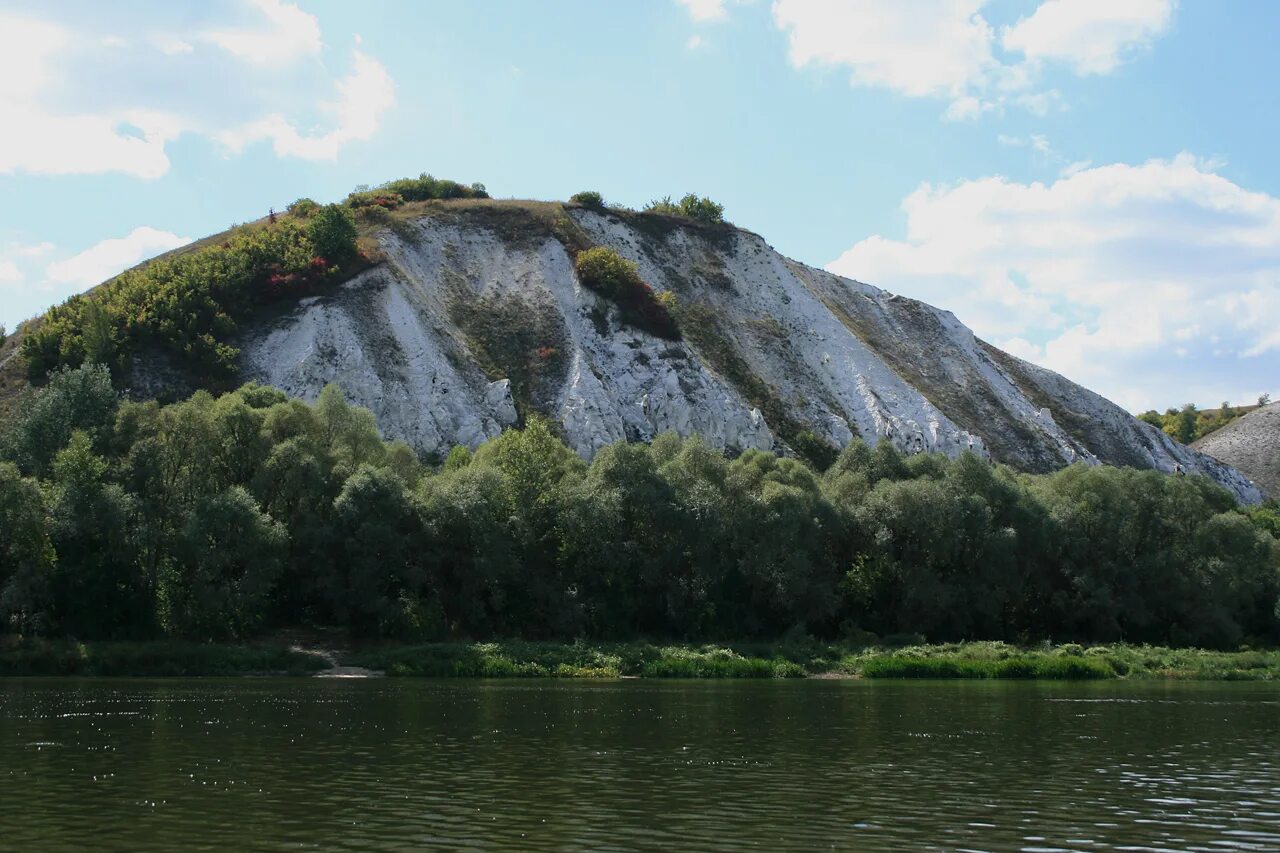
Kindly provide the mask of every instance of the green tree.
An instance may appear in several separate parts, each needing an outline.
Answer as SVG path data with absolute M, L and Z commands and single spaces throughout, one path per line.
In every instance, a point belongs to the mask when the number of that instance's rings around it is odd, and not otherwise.
M 43 497 L 36 482 L 22 477 L 14 464 L 0 462 L 0 556 L 0 631 L 11 630 L 19 633 L 47 631 L 49 602 L 48 583 L 55 561 L 55 553 L 49 536 Z
M 176 560 L 163 585 L 162 594 L 167 606 L 167 627 L 172 634 L 197 639 L 243 639 L 253 635 L 263 621 L 271 591 L 277 579 L 286 550 L 288 537 L 285 528 L 261 511 L 252 495 L 237 485 L 221 493 L 202 499 L 194 508 L 179 533 L 175 545 Z
M 429 636 L 442 630 L 435 615 L 439 604 L 431 600 L 426 567 L 422 562 L 423 523 L 402 480 L 389 471 L 363 464 L 348 478 L 334 504 L 334 519 L 339 551 L 329 573 L 327 591 L 332 611 L 358 635 Z
M 341 205 L 331 204 L 322 207 L 310 215 L 307 221 L 306 232 L 316 254 L 334 265 L 344 263 L 354 257 L 357 251 L 356 242 L 358 232 L 354 217 L 350 210 Z
M 155 628 L 154 593 L 138 570 L 130 535 L 133 500 L 117 485 L 108 480 L 108 461 L 95 454 L 88 433 L 76 430 L 65 448 L 55 456 L 47 500 L 51 522 L 51 539 L 58 557 L 50 583 L 53 615 L 64 633 L 87 638 L 121 639 L 151 636 Z
M 1178 413 L 1174 436 L 1178 441 L 1184 444 L 1189 444 L 1194 441 L 1197 436 L 1197 424 L 1198 412 L 1193 404 L 1186 404 Z
M 428 544 L 422 549 L 447 622 L 456 632 L 471 636 L 518 636 L 528 634 L 529 626 L 518 616 L 526 582 L 520 548 L 520 525 L 507 502 L 507 483 L 501 472 L 492 466 L 462 465 L 421 481 L 416 499 L 424 524 Z
M 561 555 L 565 576 L 586 604 L 587 630 L 597 636 L 669 635 L 681 624 L 687 591 L 682 586 L 689 573 L 682 545 L 689 535 L 673 489 L 658 472 L 647 446 L 620 442 L 602 449 L 591 463 L 586 476 L 566 490 L 560 520 Z
M 26 399 L 14 427 L 7 435 L 5 454 L 15 461 L 26 471 L 45 476 L 56 453 L 66 445 L 74 431 L 83 430 L 95 450 L 104 451 L 110 436 L 119 403 L 119 396 L 112 386 L 109 370 L 105 366 L 92 364 L 74 368 L 63 368 L 51 374 L 47 386 Z

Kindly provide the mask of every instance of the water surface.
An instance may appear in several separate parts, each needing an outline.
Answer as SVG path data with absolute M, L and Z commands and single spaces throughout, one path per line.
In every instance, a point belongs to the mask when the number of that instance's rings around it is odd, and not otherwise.
M 605 849 L 1280 850 L 1280 686 L 1190 683 L 772 682 L 613 682 L 258 679 L 218 680 L 0 679 L 0 848 L 13 850 L 104 849 Z

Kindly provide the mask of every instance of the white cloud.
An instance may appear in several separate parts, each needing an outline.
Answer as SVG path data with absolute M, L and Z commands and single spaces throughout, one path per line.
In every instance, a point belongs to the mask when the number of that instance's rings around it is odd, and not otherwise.
M 316 18 L 281 0 L 244 0 L 267 25 L 209 31 L 198 37 L 215 43 L 229 52 L 205 51 L 196 63 L 174 59 L 196 51 L 192 44 L 162 29 L 140 38 L 156 52 L 120 50 L 115 36 L 75 31 L 57 23 L 0 11 L 0 112 L 5 130 L 0 134 L 0 175 L 20 172 L 50 175 L 120 173 L 143 179 L 155 179 L 169 172 L 168 145 L 184 133 L 234 140 L 272 139 L 278 155 L 332 160 L 347 143 L 371 138 L 394 99 L 394 86 L 382 64 L 357 51 L 350 76 L 334 82 L 319 63 L 310 63 L 288 76 L 263 66 L 317 55 L 323 47 Z M 185 83 L 196 89 L 199 80 L 227 78 L 226 102 L 213 98 L 192 98 L 176 105 L 155 100 L 166 90 L 152 81 L 166 78 L 170 89 Z M 337 86 L 337 100 L 319 100 L 317 94 Z M 318 119 L 328 122 L 332 130 L 308 131 Z M 97 78 L 113 81 L 107 90 L 95 90 Z
M 194 51 L 194 47 L 191 43 L 171 34 L 160 33 L 149 37 L 150 44 L 165 55 L 170 56 L 189 54 Z
M 1079 75 L 1110 72 L 1137 47 L 1148 44 L 1169 28 L 1173 0 L 1046 0 L 1032 15 L 1003 30 L 1001 39 L 983 14 L 989 0 L 774 0 L 772 9 L 775 25 L 788 34 L 789 58 L 794 67 L 820 66 L 848 69 L 853 85 L 884 88 L 909 97 L 947 97 L 951 103 L 942 116 L 949 120 L 971 120 L 1011 104 L 1042 116 L 1062 104 L 1058 91 L 1037 89 L 1045 62 L 1064 62 Z M 1024 54 L 1017 61 L 996 55 L 996 46 Z
M 686 48 L 690 50 L 695 50 L 703 46 L 704 42 L 700 35 L 692 35 L 686 43 Z
M 909 96 L 946 95 L 960 97 L 981 78 L 994 63 L 990 52 L 994 33 L 979 12 L 984 0 L 922 0 L 908 4 L 882 0 L 776 0 L 772 8 L 775 25 L 788 33 L 790 63 L 797 67 L 813 64 L 849 67 L 854 85 L 885 87 Z
M 1022 52 L 1029 60 L 1054 60 L 1069 63 L 1078 74 L 1106 74 L 1113 70 L 1135 51 L 1146 47 L 1170 28 L 1175 6 L 1174 0 L 1046 0 L 1033 13 L 1002 32 L 1001 41 L 1005 49 Z
M 26 245 L 18 244 L 11 246 L 9 253 L 15 256 L 22 257 L 37 257 L 48 253 L 52 251 L 57 247 L 51 242 L 46 241 L 36 244 Z
M 1214 164 L 1183 154 L 1171 159 L 1079 169 L 1051 183 L 1017 183 L 995 176 L 942 187 L 923 185 L 902 202 L 908 229 L 903 241 L 874 236 L 857 243 L 828 268 L 953 310 L 981 336 L 1136 409 L 1185 402 L 1217 403 L 1224 397 L 1241 400 L 1280 376 L 1280 198 L 1242 188 L 1214 171 Z
M 27 274 L 23 267 L 28 266 L 37 258 L 53 251 L 55 247 L 50 241 L 35 244 L 10 243 L 0 247 L 0 285 L 18 285 L 27 281 Z M 6 316 L 0 316 L 0 323 L 5 322 Z
M 266 26 L 258 26 L 210 30 L 201 37 L 247 62 L 264 65 L 284 65 L 305 57 L 318 55 L 323 47 L 318 19 L 294 5 L 277 0 L 247 0 L 265 19 Z
M 727 17 L 725 0 L 678 0 L 695 22 L 703 22 L 721 20 Z
M 337 83 L 338 96 L 336 100 L 322 105 L 322 111 L 331 116 L 336 127 L 322 134 L 310 135 L 301 133 L 292 122 L 280 114 L 273 114 L 238 128 L 220 134 L 218 139 L 233 152 L 239 152 L 252 142 L 270 140 L 277 155 L 298 157 L 311 160 L 334 160 L 341 148 L 350 142 L 370 139 L 375 133 L 383 116 L 395 103 L 395 86 L 385 67 L 359 50 L 353 52 L 353 66 L 349 75 Z
M 147 226 L 139 226 L 123 238 L 106 239 L 70 258 L 50 264 L 44 273 L 49 282 L 62 285 L 71 285 L 80 290 L 100 283 L 147 258 L 189 243 L 192 239 Z
M 13 261 L 4 258 L 0 258 L 0 283 L 14 283 L 21 282 L 24 278 L 24 274 Z
M 129 110 L 113 114 L 51 113 L 41 96 L 54 77 L 55 58 L 72 46 L 75 38 L 68 30 L 43 20 L 0 14 L 0 113 L 5 119 L 5 131 L 0 134 L 0 175 L 20 171 L 44 174 L 79 174 L 95 172 L 121 172 L 154 179 L 170 168 L 163 147 L 178 134 L 177 120 L 156 110 Z
M 177 120 L 159 112 L 139 110 L 103 114 L 50 112 L 41 95 L 54 78 L 54 59 L 73 44 L 74 36 L 64 28 L 38 19 L 0 15 L 0 113 L 5 119 L 5 131 L 0 134 L 0 175 L 20 170 L 40 174 L 76 174 L 118 171 L 144 178 L 155 178 L 167 171 L 169 163 L 163 147 L 179 133 Z

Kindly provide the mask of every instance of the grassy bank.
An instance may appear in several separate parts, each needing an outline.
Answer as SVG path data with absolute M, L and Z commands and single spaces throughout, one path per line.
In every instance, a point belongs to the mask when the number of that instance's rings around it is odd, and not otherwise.
M 1149 679 L 1280 680 L 1280 650 L 1224 652 L 1142 646 L 1108 645 L 1085 648 L 1076 645 L 1021 647 L 995 642 L 908 646 L 899 648 L 857 647 L 815 643 L 698 645 L 622 644 L 571 644 L 506 642 L 381 647 L 353 655 L 352 663 L 398 676 L 464 677 L 666 677 L 670 678 L 799 677 L 1068 679 Z
M 265 674 L 306 675 L 325 668 L 329 665 L 319 656 L 298 652 L 279 646 L 239 646 L 169 642 L 117 642 L 30 641 L 7 648 L 0 648 L 0 676 L 223 676 Z
M 614 643 L 503 642 L 368 646 L 338 655 L 343 665 L 368 668 L 395 677 L 524 678 L 799 678 L 803 677 L 953 679 L 1182 679 L 1280 681 L 1280 650 L 1228 652 L 1116 644 L 1085 647 L 1074 645 L 1020 647 L 994 642 L 889 647 L 810 643 L 668 645 L 644 642 Z M 292 650 L 282 641 L 252 646 L 203 645 L 166 642 L 140 643 L 78 643 L 67 641 L 33 641 L 0 649 L 0 675 L 163 676 L 208 676 L 254 674 L 311 674 L 328 666 L 320 656 Z

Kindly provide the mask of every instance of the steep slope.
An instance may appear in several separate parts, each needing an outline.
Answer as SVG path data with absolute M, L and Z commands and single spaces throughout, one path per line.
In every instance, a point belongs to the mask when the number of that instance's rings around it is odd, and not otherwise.
M 885 438 L 906 450 L 956 454 L 969 449 L 1026 470 L 1045 471 L 1078 461 L 1200 472 L 1212 477 L 1245 501 L 1258 502 L 1261 494 L 1237 471 L 1175 442 L 1092 392 L 984 344 L 948 312 L 787 260 L 751 232 L 652 214 L 593 210 L 542 203 L 471 202 L 442 206 L 378 235 L 386 261 L 324 296 L 308 298 L 280 316 L 247 326 L 241 338 L 243 373 L 300 397 L 314 398 L 326 382 L 337 382 L 355 402 L 373 409 L 385 434 L 437 455 L 455 443 L 473 445 L 534 410 L 561 422 L 567 440 L 583 457 L 618 439 L 648 439 L 665 430 L 701 434 L 718 448 L 793 448 L 814 455 L 860 437 L 872 443 Z M 581 285 L 574 272 L 573 252 L 591 245 L 607 246 L 633 261 L 654 291 L 672 293 L 683 341 L 662 340 L 625 324 L 616 306 Z
M 1272 498 L 1280 499 L 1280 403 L 1272 403 L 1249 413 L 1194 443 L 1193 448 L 1237 469 L 1253 480 L 1264 493 Z

